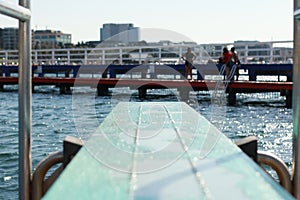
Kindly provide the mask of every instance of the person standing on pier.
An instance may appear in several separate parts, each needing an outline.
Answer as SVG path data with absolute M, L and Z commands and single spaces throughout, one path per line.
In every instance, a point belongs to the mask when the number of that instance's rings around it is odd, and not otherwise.
M 237 79 L 238 81 L 239 75 L 240 61 L 237 53 L 235 49 L 235 47 L 232 47 L 230 51 L 231 51 L 232 55 L 231 62 L 233 63 L 230 65 L 234 66 L 232 65 L 236 65 L 235 73 L 236 77 L 236 81 Z
M 189 75 L 190 75 L 190 79 L 192 80 L 193 79 L 192 76 L 193 62 L 196 58 L 196 54 L 192 51 L 190 47 L 186 50 L 188 51 L 182 56 L 183 60 L 185 60 L 185 76 L 187 80 Z
M 228 80 L 229 80 L 233 77 L 229 77 L 231 73 L 230 74 L 231 69 L 231 65 L 230 67 L 231 63 L 232 53 L 230 52 L 229 51 L 227 47 L 224 47 L 223 50 L 222 61 L 224 65 L 225 63 L 225 71 L 227 79 Z

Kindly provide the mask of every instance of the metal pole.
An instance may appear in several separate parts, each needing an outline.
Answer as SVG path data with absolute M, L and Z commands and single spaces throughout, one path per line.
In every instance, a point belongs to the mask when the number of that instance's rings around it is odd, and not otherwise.
M 30 20 L 23 21 L 19 19 L 19 80 L 18 84 L 19 88 L 19 199 L 26 200 L 30 199 L 30 189 L 32 168 L 31 155 L 31 131 L 32 127 L 31 123 L 32 119 L 32 103 L 31 96 L 32 92 L 31 81 L 31 73 L 32 69 L 31 64 L 31 35 Z M 19 0 L 19 5 L 23 6 L 26 8 L 30 9 L 30 0 Z
M 300 78 L 299 80 L 300 74 L 300 65 L 299 67 L 300 61 L 300 27 L 298 10 L 300 6 L 300 0 L 294 0 L 294 46 L 293 75 L 293 160 L 294 158 L 293 167 L 293 195 L 294 195 L 296 199 L 300 199 L 300 175 L 299 171 L 300 153 L 300 137 L 299 139 L 300 128 L 299 123 L 300 125 L 300 120 L 299 116 L 300 112 L 300 104 L 299 106 L 300 100 Z
M 31 16 L 31 14 L 30 10 L 26 9 L 27 7 L 25 8 L 21 6 L 17 5 L 14 4 L 8 1 L 2 0 L 0 0 L 0 13 L 5 15 L 8 16 L 24 21 L 29 20 Z

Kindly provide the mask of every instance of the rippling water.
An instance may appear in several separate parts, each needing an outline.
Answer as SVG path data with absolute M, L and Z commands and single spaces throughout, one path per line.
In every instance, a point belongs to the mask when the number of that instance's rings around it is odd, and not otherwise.
M 189 103 L 196 110 L 221 129 L 223 133 L 233 140 L 253 135 L 259 138 L 259 149 L 269 151 L 274 153 L 284 160 L 291 167 L 292 143 L 292 109 L 288 109 L 284 107 L 284 100 L 277 95 L 265 96 L 253 96 L 241 95 L 237 97 L 238 101 L 235 107 L 228 106 L 224 108 L 224 118 L 221 119 L 212 114 L 212 108 L 209 94 L 193 94 L 194 100 Z M 32 131 L 32 147 L 33 169 L 40 160 L 50 153 L 55 151 L 62 150 L 62 141 L 66 135 L 71 135 L 76 137 L 83 136 L 81 133 L 88 133 L 91 131 L 93 124 L 89 124 L 95 116 L 93 113 L 89 113 L 88 108 L 85 113 L 81 113 L 85 118 L 84 127 L 75 127 L 74 118 L 77 114 L 72 112 L 72 95 L 61 95 L 54 89 L 46 89 L 40 88 L 40 93 L 34 93 L 32 101 L 33 116 Z M 0 135 L 0 199 L 18 199 L 18 93 L 13 89 L 11 92 L 0 92 Z M 87 108 L 95 105 L 97 122 L 100 124 L 112 108 L 119 101 L 140 101 L 136 94 L 131 95 L 128 91 L 115 91 L 112 96 L 104 97 L 96 97 L 94 103 L 84 99 L 93 91 L 81 91 L 78 98 L 82 98 L 82 106 Z M 162 94 L 158 97 L 155 92 L 142 101 L 177 101 L 176 96 L 172 95 L 172 92 Z

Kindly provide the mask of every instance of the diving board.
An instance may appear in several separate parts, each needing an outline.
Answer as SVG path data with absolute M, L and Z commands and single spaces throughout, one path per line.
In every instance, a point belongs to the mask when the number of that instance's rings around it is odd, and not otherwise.
M 214 126 L 205 118 L 186 104 L 181 102 L 153 102 L 149 103 L 133 102 L 124 102 L 117 105 L 80 150 L 46 194 L 43 199 L 129 199 L 269 199 L 293 199 L 293 197 L 288 193 Z

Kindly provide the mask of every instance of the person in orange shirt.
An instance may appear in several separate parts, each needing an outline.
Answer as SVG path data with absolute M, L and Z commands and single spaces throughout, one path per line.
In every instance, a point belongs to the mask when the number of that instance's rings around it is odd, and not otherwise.
M 230 71 L 230 66 L 231 62 L 232 54 L 228 49 L 229 48 L 225 47 L 223 49 L 222 61 L 224 65 L 225 64 L 226 66 L 225 71 L 227 79 L 231 79 L 233 77 L 229 77 Z

